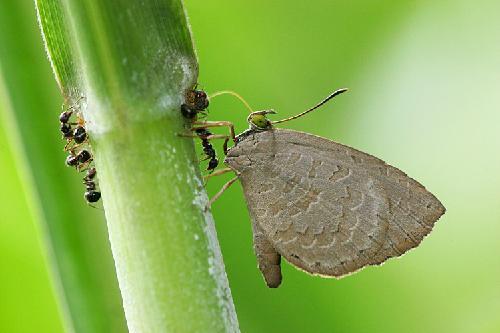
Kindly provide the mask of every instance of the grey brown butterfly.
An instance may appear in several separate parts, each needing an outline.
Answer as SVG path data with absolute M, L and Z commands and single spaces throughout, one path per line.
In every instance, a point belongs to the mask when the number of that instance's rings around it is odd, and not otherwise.
M 250 129 L 237 136 L 233 147 L 229 148 L 224 163 L 238 176 L 226 185 L 223 190 L 238 178 L 241 182 L 252 222 L 254 248 L 259 266 L 268 287 L 274 288 L 279 286 L 282 279 L 280 263 L 282 257 L 297 268 L 314 275 L 339 278 L 371 265 L 378 265 L 393 257 L 397 257 L 418 246 L 425 236 L 430 233 L 435 223 L 446 210 L 440 201 L 423 186 L 398 169 L 375 157 L 352 148 L 318 136 L 292 130 L 274 128 L 274 124 L 297 118 L 317 108 L 347 89 L 339 89 L 312 108 L 296 116 L 273 122 L 268 120 L 266 116 L 275 112 L 271 110 L 252 112 L 248 118 Z

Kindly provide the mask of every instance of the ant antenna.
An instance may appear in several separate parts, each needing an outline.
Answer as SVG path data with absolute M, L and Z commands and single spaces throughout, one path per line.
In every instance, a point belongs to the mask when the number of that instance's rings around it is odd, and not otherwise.
M 273 121 L 270 123 L 275 124 L 280 123 L 292 120 L 300 117 L 320 107 L 336 96 L 347 91 L 349 89 L 345 88 L 342 88 L 335 91 L 319 103 L 311 108 L 305 111 L 294 116 L 276 121 Z
M 76 107 L 76 106 L 81 100 L 85 99 L 85 97 L 82 93 L 75 101 L 73 101 L 71 105 L 67 106 L 67 109 L 73 111 Z M 65 108 L 65 104 L 69 102 L 70 102 L 70 98 L 65 98 L 65 100 L 62 106 L 63 110 Z
M 228 94 L 233 96 L 240 100 L 244 105 L 252 114 L 253 110 L 243 97 L 236 93 L 236 92 L 228 90 L 223 90 L 225 91 L 219 91 L 214 93 L 208 97 L 209 99 L 210 100 L 215 97 Z

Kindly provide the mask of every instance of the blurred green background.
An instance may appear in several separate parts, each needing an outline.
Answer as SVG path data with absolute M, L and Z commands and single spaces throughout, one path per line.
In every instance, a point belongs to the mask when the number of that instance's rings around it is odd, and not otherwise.
M 242 332 L 500 332 L 500 127 L 500 19 L 500 2 L 491 0 L 389 1 L 275 1 L 185 0 L 200 62 L 200 86 L 209 92 L 231 88 L 243 95 L 254 109 L 273 108 L 279 112 L 279 117 L 295 114 L 314 104 L 336 88 L 349 87 L 350 91 L 323 109 L 285 126 L 324 136 L 372 154 L 401 169 L 422 183 L 443 202 L 448 211 L 418 249 L 378 267 L 368 268 L 357 274 L 337 281 L 308 276 L 284 263 L 284 284 L 277 290 L 267 290 L 257 268 L 252 248 L 251 228 L 240 185 L 233 186 L 213 207 L 221 247 Z M 8 121 L 8 98 L 26 98 L 11 94 L 0 77 L 0 174 L 3 180 L 0 195 L 0 332 L 63 332 L 62 325 L 49 277 L 39 231 L 30 211 L 34 204 L 24 185 L 31 174 L 18 163 L 22 158 L 13 123 Z M 0 62 L 4 74 L 10 56 L 23 56 L 30 67 L 8 68 L 9 75 L 35 75 L 43 85 L 46 102 L 41 110 L 58 137 L 57 117 L 62 101 L 43 49 L 33 4 L 29 2 L 19 2 L 25 12 L 24 19 L 13 22 L 21 28 L 18 38 L 28 38 L 33 47 L 33 53 L 17 55 L 15 50 L 3 51 Z M 229 97 L 218 97 L 210 105 L 210 119 L 232 120 L 240 132 L 245 129 L 246 109 Z M 60 141 L 39 139 L 57 152 L 62 148 Z M 227 178 L 209 183 L 209 193 L 214 194 Z M 77 197 L 78 212 L 86 213 Z M 54 154 L 63 164 L 64 154 Z

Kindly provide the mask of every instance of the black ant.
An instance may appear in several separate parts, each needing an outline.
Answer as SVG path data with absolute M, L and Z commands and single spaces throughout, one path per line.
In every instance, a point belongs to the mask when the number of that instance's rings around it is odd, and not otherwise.
M 83 126 L 79 125 L 80 126 L 77 126 L 73 132 L 73 140 L 76 142 L 74 143 L 80 144 L 86 141 L 88 137 L 85 129 Z
M 199 128 L 195 130 L 195 132 L 202 141 L 203 150 L 205 154 L 209 160 L 208 165 L 206 170 L 210 172 L 214 172 L 213 171 L 218 165 L 218 160 L 216 157 L 216 152 L 215 150 L 207 138 L 213 134 L 210 131 L 205 128 Z
M 101 196 L 101 192 L 97 191 L 96 190 L 96 184 L 94 180 L 94 179 L 96 175 L 96 170 L 93 166 L 92 168 L 88 169 L 86 175 L 83 179 L 83 182 L 86 188 L 86 192 L 84 193 L 84 197 L 87 202 L 89 203 L 93 203 L 97 202 L 100 198 Z
M 75 109 L 75 106 L 71 106 L 67 111 L 63 111 L 59 117 L 60 124 L 61 122 L 60 130 L 63 135 L 63 138 L 67 140 L 67 143 L 63 150 L 67 151 L 73 148 L 69 147 L 72 140 L 78 145 L 83 143 L 87 140 L 88 136 L 86 131 L 83 125 L 83 121 L 79 116 L 76 123 L 70 121 Z M 73 131 L 72 125 L 78 125 Z
M 72 123 L 69 123 L 69 121 L 73 112 L 72 110 L 68 110 L 61 113 L 59 117 L 60 123 L 61 123 L 60 130 L 63 134 L 63 138 L 67 139 L 68 141 L 72 139 L 73 135 L 72 128 Z
M 61 124 L 60 130 L 67 142 L 63 150 L 70 152 L 66 159 L 66 166 L 75 167 L 78 172 L 88 170 L 83 180 L 86 190 L 84 197 L 88 204 L 97 202 L 101 196 L 101 192 L 97 191 L 97 187 L 94 179 L 96 175 L 96 171 L 95 167 L 89 167 L 93 160 L 93 156 L 89 150 L 85 149 L 75 152 L 78 147 L 88 141 L 88 135 L 84 125 L 84 121 L 79 114 L 76 115 L 77 119 L 75 123 L 70 121 L 77 108 L 77 103 L 85 97 L 81 96 L 74 105 L 69 107 L 59 115 L 59 120 Z M 72 125 L 76 125 L 75 129 Z
M 185 103 L 181 105 L 181 112 L 184 117 L 191 120 L 195 120 L 198 114 L 203 112 L 209 105 L 209 100 L 207 95 L 205 91 L 200 90 L 196 90 L 196 86 L 193 90 L 189 90 L 186 94 L 185 99 Z
M 200 114 L 206 116 L 205 110 L 208 108 L 210 99 L 214 97 L 226 94 L 232 95 L 241 100 L 250 111 L 251 109 L 247 102 L 242 97 L 236 93 L 231 91 L 222 91 L 212 94 L 209 98 L 205 91 L 197 90 L 197 85 L 191 90 L 187 91 L 185 98 L 185 103 L 181 105 L 181 112 L 183 116 L 191 121 L 190 133 L 179 134 L 180 136 L 189 137 L 198 137 L 202 140 L 203 151 L 209 160 L 207 170 L 211 175 L 219 162 L 216 156 L 216 152 L 209 140 L 214 139 L 224 139 L 223 148 L 224 154 L 226 154 L 228 150 L 228 144 L 229 140 L 235 141 L 234 127 L 232 123 L 225 121 L 197 121 L 198 115 Z M 229 128 L 229 135 L 213 134 L 206 127 L 225 127 Z
M 98 201 L 101 196 L 101 192 L 96 191 L 97 187 L 94 179 L 97 173 L 95 167 L 87 168 L 87 172 L 83 180 L 86 190 L 84 194 L 85 200 L 89 203 L 94 203 Z M 88 150 L 82 150 L 76 154 L 72 151 L 70 151 L 70 155 L 67 157 L 66 162 L 67 165 L 76 167 L 78 171 L 83 171 L 84 167 L 92 162 L 93 158 L 91 154 Z
M 75 154 L 74 150 L 70 150 L 70 154 L 67 156 L 66 161 L 67 166 L 76 167 L 76 168 L 80 173 L 84 167 L 92 162 L 93 158 L 91 153 L 87 150 L 84 149 Z

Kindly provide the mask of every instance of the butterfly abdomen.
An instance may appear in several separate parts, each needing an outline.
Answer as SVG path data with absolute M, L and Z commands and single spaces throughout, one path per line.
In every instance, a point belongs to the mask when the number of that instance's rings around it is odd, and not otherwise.
M 258 267 L 261 272 L 268 287 L 273 288 L 277 288 L 281 283 L 282 278 L 280 265 L 281 261 L 281 256 L 276 251 L 271 243 L 262 232 L 259 226 L 254 223 L 253 226 L 253 231 L 254 249 L 257 259 Z

